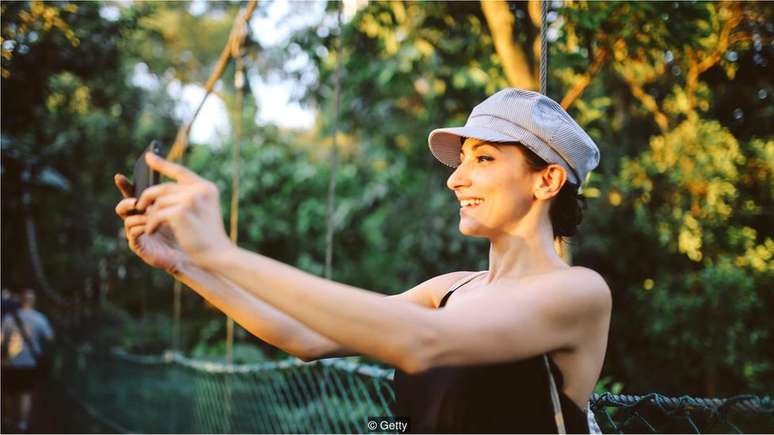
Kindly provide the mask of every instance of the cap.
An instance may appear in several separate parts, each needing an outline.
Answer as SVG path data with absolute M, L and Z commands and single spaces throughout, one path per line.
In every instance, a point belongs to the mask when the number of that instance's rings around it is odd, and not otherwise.
M 428 141 L 432 154 L 440 161 L 450 167 L 457 167 L 460 162 L 459 155 L 464 138 L 473 138 L 490 142 L 519 142 L 528 148 L 547 162 L 562 165 L 567 171 L 568 181 L 579 186 L 585 179 L 586 175 L 598 165 L 600 157 L 599 149 L 588 135 L 557 102 L 537 92 L 511 88 L 507 88 L 496 93 L 489 97 L 473 109 L 464 127 L 434 129 L 430 134 Z

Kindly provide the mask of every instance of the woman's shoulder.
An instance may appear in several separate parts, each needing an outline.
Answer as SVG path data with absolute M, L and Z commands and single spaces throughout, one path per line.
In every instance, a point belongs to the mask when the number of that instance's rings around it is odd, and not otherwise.
M 590 268 L 582 266 L 567 266 L 565 267 L 556 269 L 548 272 L 544 272 L 532 275 L 528 275 L 523 278 L 519 278 L 516 280 L 527 282 L 532 281 L 536 282 L 545 281 L 562 281 L 573 280 L 586 286 L 601 289 L 605 289 L 609 290 L 607 283 L 600 273 Z
M 584 308 L 594 307 L 596 311 L 609 311 L 612 300 L 611 291 L 602 275 L 590 268 L 579 266 L 568 266 L 553 270 L 511 279 L 506 279 L 493 285 L 493 287 L 508 291 L 518 290 L 533 294 L 535 299 L 544 302 L 549 306 L 561 306 L 568 305 L 575 309 L 584 310 Z
M 586 301 L 589 306 L 593 306 L 603 311 L 609 311 L 612 301 L 611 291 L 606 281 L 601 274 L 591 268 L 580 266 L 573 266 L 544 274 L 535 276 L 530 284 L 542 290 L 552 290 L 544 293 L 560 300 Z
M 574 277 L 584 280 L 588 285 L 589 288 L 603 295 L 610 295 L 611 291 L 607 282 L 600 273 L 590 268 L 582 266 L 573 266 L 569 268 L 569 273 L 572 273 Z

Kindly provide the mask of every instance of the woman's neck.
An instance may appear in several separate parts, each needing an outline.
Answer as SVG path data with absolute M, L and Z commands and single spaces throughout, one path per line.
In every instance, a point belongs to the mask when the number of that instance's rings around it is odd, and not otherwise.
M 538 219 L 534 220 L 524 219 L 515 228 L 510 231 L 490 240 L 488 283 L 506 279 L 517 279 L 525 276 L 538 274 L 569 267 L 555 250 L 552 227 L 548 220 Z

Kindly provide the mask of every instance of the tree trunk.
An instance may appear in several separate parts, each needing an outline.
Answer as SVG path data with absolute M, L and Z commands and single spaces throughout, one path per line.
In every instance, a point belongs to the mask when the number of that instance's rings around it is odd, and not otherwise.
M 494 41 L 495 48 L 510 85 L 517 88 L 536 90 L 538 85 L 536 77 L 531 70 L 526 56 L 522 48 L 513 40 L 514 18 L 505 1 L 499 0 L 495 1 L 481 0 L 481 6 Z

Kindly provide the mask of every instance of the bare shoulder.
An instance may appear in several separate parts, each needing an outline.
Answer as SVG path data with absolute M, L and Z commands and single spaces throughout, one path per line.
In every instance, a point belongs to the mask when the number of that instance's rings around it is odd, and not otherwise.
M 598 313 L 601 311 L 610 311 L 612 303 L 611 291 L 607 283 L 601 274 L 590 268 L 579 266 L 572 266 L 572 267 L 550 274 L 546 277 L 548 285 L 557 289 L 557 291 L 569 296 L 576 300 L 585 302 L 587 306 L 593 309 Z
M 584 267 L 574 266 L 559 270 L 525 277 L 518 280 L 516 288 L 532 290 L 521 295 L 530 298 L 551 310 L 557 309 L 563 312 L 575 312 L 580 314 L 597 316 L 606 312 L 610 312 L 612 304 L 611 292 L 605 280 L 597 271 Z
M 430 308 L 436 308 L 439 304 L 445 293 L 455 284 L 470 278 L 480 272 L 470 271 L 456 271 L 436 276 L 429 279 L 404 292 L 389 297 L 412 302 Z
M 584 289 L 592 293 L 597 297 L 606 300 L 611 300 L 611 291 L 606 281 L 601 274 L 592 269 L 580 266 L 574 266 L 569 269 L 569 273 L 571 273 L 584 283 Z

